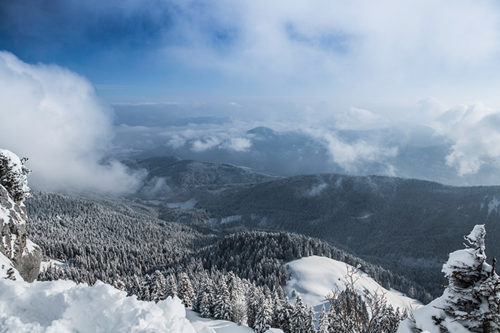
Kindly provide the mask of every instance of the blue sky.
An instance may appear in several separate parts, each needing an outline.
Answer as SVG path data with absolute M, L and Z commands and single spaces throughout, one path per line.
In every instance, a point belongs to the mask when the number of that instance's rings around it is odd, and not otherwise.
M 245 99 L 280 101 L 300 100 L 309 102 L 332 101 L 342 106 L 368 106 L 384 108 L 414 105 L 420 100 L 432 97 L 449 104 L 484 102 L 495 107 L 499 102 L 496 75 L 500 73 L 500 10 L 495 1 L 456 0 L 452 1 L 383 0 L 378 2 L 325 0 L 301 1 L 230 1 L 226 0 L 204 1 L 157 0 L 97 1 L 54 0 L 50 1 L 6 1 L 0 3 L 0 48 L 13 53 L 24 61 L 31 63 L 53 63 L 70 69 L 88 78 L 108 102 L 197 101 Z

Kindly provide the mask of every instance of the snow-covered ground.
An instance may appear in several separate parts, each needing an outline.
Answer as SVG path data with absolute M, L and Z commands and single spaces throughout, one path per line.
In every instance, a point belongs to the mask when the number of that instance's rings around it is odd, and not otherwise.
M 286 290 L 292 301 L 291 295 L 293 290 L 298 294 L 307 305 L 314 306 L 316 311 L 320 310 L 322 305 L 327 303 L 325 296 L 333 291 L 340 291 L 344 290 L 346 285 L 347 267 L 352 267 L 343 262 L 324 257 L 316 256 L 309 256 L 287 263 L 288 270 L 291 274 L 292 278 L 286 283 Z M 372 296 L 375 292 L 384 293 L 388 303 L 397 308 L 414 309 L 422 306 L 421 303 L 395 290 L 388 290 L 384 288 L 364 272 L 358 270 L 356 274 L 357 280 L 354 287 L 363 295 L 366 289 Z
M 209 319 L 200 317 L 198 313 L 191 310 L 186 310 L 186 316 L 196 331 L 198 333 L 251 333 L 255 331 L 248 327 L 240 325 L 230 321 Z M 281 329 L 270 328 L 266 333 L 284 333 Z
M 51 333 L 79 332 L 83 333 L 137 332 L 196 333 L 193 327 L 186 318 L 185 308 L 177 298 L 164 300 L 158 303 L 137 301 L 136 297 L 126 297 L 126 293 L 110 286 L 99 282 L 90 287 L 85 284 L 78 285 L 71 281 L 34 282 L 30 283 L 0 279 L 0 331 L 21 333 L 25 332 L 34 333 L 42 332 Z
M 255 331 L 250 328 L 245 326 L 239 325 L 235 323 L 229 321 L 209 319 L 200 317 L 198 313 L 191 310 L 186 310 L 187 314 L 186 316 L 194 328 L 198 333 L 251 333 Z

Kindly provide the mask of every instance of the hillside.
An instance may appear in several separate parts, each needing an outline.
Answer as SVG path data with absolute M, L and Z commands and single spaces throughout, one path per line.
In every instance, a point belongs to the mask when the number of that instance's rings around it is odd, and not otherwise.
M 356 290 L 361 295 L 367 295 L 374 296 L 376 293 L 383 294 L 386 299 L 388 304 L 396 308 L 411 310 L 411 309 L 420 307 L 421 303 L 410 298 L 394 289 L 388 290 L 383 287 L 367 274 L 361 270 L 357 270 L 352 266 L 343 262 L 324 257 L 316 256 L 310 256 L 292 261 L 286 264 L 290 277 L 286 284 L 286 290 L 290 298 L 294 292 L 301 297 L 305 304 L 312 306 L 318 311 L 321 310 L 321 306 L 329 304 L 325 296 L 333 292 L 340 292 L 345 290 L 348 279 L 348 270 L 354 272 L 352 276 Z
M 439 273 L 440 266 L 446 259 L 446 255 L 460 244 L 461 235 L 479 221 L 486 224 L 489 230 L 488 239 L 493 240 L 500 236 L 500 209 L 500 187 L 453 187 L 425 181 L 376 176 L 361 177 L 334 175 L 299 176 L 250 185 L 244 185 L 215 194 L 198 198 L 196 208 L 203 209 L 220 228 L 231 228 L 239 225 L 251 229 L 289 231 L 320 238 L 366 259 L 380 263 L 387 268 L 426 284 L 437 296 L 441 291 L 442 279 Z M 490 253 L 496 257 L 500 256 L 500 243 L 491 241 Z M 233 217 L 233 223 L 220 224 L 224 217 Z

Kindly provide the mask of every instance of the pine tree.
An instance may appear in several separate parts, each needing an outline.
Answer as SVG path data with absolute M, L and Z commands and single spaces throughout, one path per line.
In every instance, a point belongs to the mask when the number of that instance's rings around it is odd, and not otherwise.
M 177 296 L 177 283 L 173 275 L 171 274 L 170 274 L 167 280 L 166 287 L 166 291 L 165 293 L 166 297 L 172 297 Z
M 202 296 L 201 297 L 199 306 L 199 310 L 201 317 L 205 318 L 209 318 L 212 316 L 210 300 L 209 301 L 209 296 L 207 292 L 202 292 Z
M 254 328 L 255 324 L 256 316 L 261 304 L 259 302 L 263 295 L 261 297 L 261 292 L 256 288 L 253 286 L 249 288 L 247 295 L 247 322 L 249 327 Z
M 230 296 L 224 277 L 222 275 L 220 283 L 219 290 L 215 297 L 214 308 L 214 315 L 215 319 L 227 320 L 231 320 L 232 316 L 232 310 Z
M 264 299 L 261 299 L 261 306 L 257 312 L 254 327 L 255 332 L 258 333 L 263 333 L 270 329 L 271 327 L 272 315 L 272 311 L 268 300 Z
M 318 324 L 317 333 L 329 333 L 329 321 L 328 316 L 326 312 L 324 305 L 318 319 Z
M 307 308 L 302 301 L 300 296 L 297 295 L 293 313 L 291 317 L 290 324 L 291 332 L 296 333 L 307 333 L 307 325 L 309 314 Z
M 315 319 L 316 315 L 313 309 L 311 308 L 309 308 L 308 312 L 308 316 L 306 317 L 305 326 L 305 332 L 312 333 L 316 332 L 315 325 Z
M 185 272 L 181 276 L 180 286 L 179 289 L 178 296 L 186 307 L 191 307 L 193 302 L 194 296 L 194 291 L 188 276 Z
M 153 301 L 158 302 L 165 299 L 166 297 L 166 281 L 164 276 L 160 271 L 156 270 L 153 275 L 152 281 L 151 296 Z
M 278 314 L 279 322 L 279 323 L 278 327 L 284 331 L 286 333 L 291 332 L 291 319 L 294 311 L 294 307 L 290 302 L 287 296 L 285 299 L 281 308 L 281 309 Z

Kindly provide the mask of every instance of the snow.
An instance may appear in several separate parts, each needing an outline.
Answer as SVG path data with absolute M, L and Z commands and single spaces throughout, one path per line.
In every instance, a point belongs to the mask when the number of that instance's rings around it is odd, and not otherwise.
M 412 312 L 412 314 L 415 319 L 418 328 L 424 332 L 433 333 L 441 333 L 440 328 L 434 324 L 433 317 L 438 318 L 444 318 L 442 325 L 447 328 L 449 332 L 458 333 L 469 333 L 471 332 L 452 318 L 446 315 L 442 309 L 444 308 L 447 295 L 446 290 L 443 295 L 425 306 L 417 309 Z M 411 326 L 410 321 L 407 319 L 400 324 L 397 333 L 413 333 L 414 331 Z
M 198 313 L 188 309 L 186 312 L 186 316 L 194 328 L 196 332 L 201 333 L 251 333 L 255 331 L 247 326 L 239 325 L 230 321 L 209 319 L 200 317 Z M 268 333 L 284 333 L 281 329 L 272 328 L 265 332 Z
M 285 288 L 290 298 L 293 290 L 300 296 L 305 304 L 312 306 L 317 310 L 320 310 L 322 305 L 326 303 L 325 296 L 333 291 L 340 291 L 344 290 L 346 285 L 347 267 L 353 267 L 343 262 L 320 256 L 309 256 L 290 262 L 286 265 L 291 275 L 291 280 L 288 280 Z M 407 309 L 417 308 L 423 306 L 420 302 L 406 296 L 401 292 L 394 290 L 388 290 L 384 288 L 364 272 L 358 270 L 354 277 L 358 279 L 355 283 L 355 287 L 358 292 L 364 296 L 366 290 L 373 296 L 375 292 L 384 293 L 388 303 L 396 308 Z
M 209 319 L 200 317 L 199 314 L 191 310 L 186 310 L 187 313 L 186 316 L 189 321 L 194 328 L 196 332 L 203 333 L 249 333 L 254 332 L 250 327 L 242 326 L 230 321 Z
M 30 190 L 27 184 L 27 177 L 24 172 L 23 169 L 23 165 L 20 158 L 15 154 L 12 152 L 8 150 L 2 149 L 0 149 L 0 156 L 3 156 L 2 155 L 7 158 L 8 162 L 8 167 L 11 171 L 12 172 L 16 174 L 22 182 L 23 186 L 22 188 L 24 192 L 29 192 Z
M 194 198 L 192 198 L 184 202 L 167 203 L 167 207 L 170 208 L 178 208 L 183 210 L 194 209 L 196 204 L 197 204 L 197 200 Z
M 57 281 L 28 283 L 24 282 L 7 280 L 0 280 L 0 326 L 3 332 L 27 332 L 34 333 L 45 332 L 49 333 L 56 332 L 149 332 L 192 333 L 196 332 L 187 319 L 185 309 L 178 298 L 169 298 L 158 303 L 138 301 L 135 296 L 126 298 L 126 293 L 100 282 L 91 287 L 85 284 L 78 285 L 71 281 Z
M 4 255 L 0 252 L 0 279 L 3 279 L 7 277 L 7 272 L 11 267 L 14 271 L 14 276 L 16 279 L 16 281 L 23 281 L 23 279 L 20 275 L 18 271 L 13 266 L 11 261 Z

